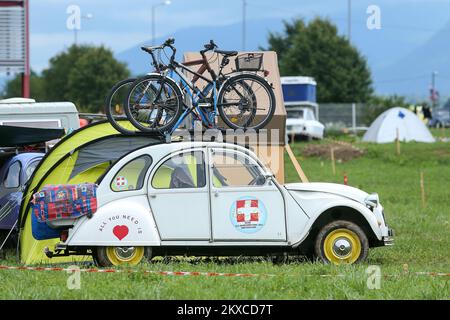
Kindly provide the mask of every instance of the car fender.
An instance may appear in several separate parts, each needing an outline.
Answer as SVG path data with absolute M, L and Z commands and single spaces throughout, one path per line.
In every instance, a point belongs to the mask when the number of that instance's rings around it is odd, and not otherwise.
M 127 197 L 110 202 L 98 208 L 97 212 L 91 218 L 85 217 L 81 218 L 75 223 L 74 228 L 69 231 L 69 236 L 66 242 L 67 246 L 160 246 L 160 238 L 146 195 Z
M 299 245 L 308 236 L 310 231 L 316 220 L 324 214 L 330 209 L 337 207 L 347 207 L 353 209 L 361 214 L 367 222 L 374 234 L 378 240 L 382 240 L 382 231 L 378 224 L 376 215 L 365 206 L 359 202 L 336 195 L 320 193 L 314 193 L 315 200 L 313 205 L 307 201 L 299 199 L 299 195 L 294 192 L 292 194 L 296 200 L 309 217 L 309 219 L 303 229 L 298 235 L 297 239 L 293 239 L 294 247 Z M 320 197 L 320 201 L 316 200 Z

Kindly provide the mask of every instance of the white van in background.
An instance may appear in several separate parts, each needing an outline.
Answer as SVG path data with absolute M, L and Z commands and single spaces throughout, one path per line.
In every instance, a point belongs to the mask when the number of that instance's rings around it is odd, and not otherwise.
M 314 110 L 307 106 L 297 105 L 299 106 L 286 106 L 287 117 L 286 124 L 286 133 L 290 139 L 293 135 L 298 136 L 309 139 L 323 139 L 325 125 L 316 120 Z
M 25 127 L 34 128 L 53 129 L 60 128 L 65 129 L 67 134 L 80 127 L 78 112 L 74 104 L 70 102 L 47 102 L 37 103 L 34 99 L 16 98 L 11 98 L 9 99 L 0 100 L 0 125 L 7 126 Z

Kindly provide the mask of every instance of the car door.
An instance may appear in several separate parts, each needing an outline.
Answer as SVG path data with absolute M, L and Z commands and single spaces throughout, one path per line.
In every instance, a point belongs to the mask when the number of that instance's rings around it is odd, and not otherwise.
M 264 171 L 256 161 L 241 151 L 221 148 L 210 148 L 209 153 L 209 160 L 212 220 L 212 240 L 217 242 L 224 241 L 286 241 L 286 230 L 285 207 L 283 196 L 277 186 L 272 180 L 265 177 Z
M 149 182 L 149 201 L 157 226 L 161 240 L 182 240 L 189 241 L 210 239 L 210 218 L 208 185 L 206 180 L 205 153 L 202 149 L 191 149 L 193 150 L 179 152 L 171 155 L 162 160 L 152 173 Z

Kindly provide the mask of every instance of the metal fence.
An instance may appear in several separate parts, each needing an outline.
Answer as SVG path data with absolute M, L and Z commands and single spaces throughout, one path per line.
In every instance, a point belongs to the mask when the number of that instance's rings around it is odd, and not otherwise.
M 357 129 L 369 127 L 370 123 L 367 123 L 367 117 L 368 105 L 361 103 L 319 103 L 319 121 L 323 124 L 328 128 L 333 127 L 338 127 L 355 128 Z

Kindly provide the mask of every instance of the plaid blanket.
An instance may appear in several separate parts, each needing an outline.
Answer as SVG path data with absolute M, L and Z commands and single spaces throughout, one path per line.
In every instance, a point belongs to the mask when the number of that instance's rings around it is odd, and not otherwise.
M 86 184 L 70 185 L 47 185 L 40 191 L 33 195 L 32 204 L 32 209 L 34 214 L 39 222 L 51 221 L 66 218 L 77 218 L 86 215 L 92 216 L 97 210 L 97 202 L 96 193 L 97 185 L 90 183 L 84 183 Z

